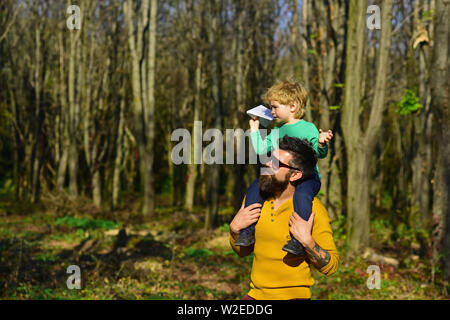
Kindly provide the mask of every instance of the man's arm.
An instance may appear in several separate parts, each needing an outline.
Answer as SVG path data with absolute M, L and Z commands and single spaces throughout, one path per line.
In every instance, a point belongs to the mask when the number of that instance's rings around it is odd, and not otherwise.
M 328 265 L 331 259 L 331 257 L 330 253 L 326 250 L 322 249 L 313 239 L 312 243 L 304 246 L 305 248 L 306 255 L 309 261 L 315 268 L 319 270 L 323 268 Z
M 336 272 L 338 268 L 339 259 L 339 255 L 334 242 L 331 227 L 329 221 L 328 213 L 319 200 L 314 199 L 313 206 L 313 210 L 317 213 L 312 213 L 309 220 L 305 221 L 296 214 L 295 213 L 291 216 L 290 223 L 290 230 L 293 236 L 304 245 L 308 261 L 320 272 L 328 276 Z

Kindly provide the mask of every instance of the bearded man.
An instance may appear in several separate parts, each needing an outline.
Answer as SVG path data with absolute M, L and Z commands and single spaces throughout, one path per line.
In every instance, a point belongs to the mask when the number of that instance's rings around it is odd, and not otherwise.
M 296 184 L 301 183 L 304 173 L 312 171 L 317 162 L 317 157 L 312 147 L 308 141 L 286 136 L 279 143 L 279 149 L 273 152 L 271 161 L 267 163 L 259 180 L 259 188 L 265 199 L 264 205 L 256 204 L 244 208 L 245 198 L 241 208 L 230 224 L 230 243 L 234 251 L 242 258 L 254 252 L 251 276 L 250 291 L 243 299 L 248 300 L 275 300 L 308 299 L 312 297 L 310 288 L 314 283 L 310 270 L 311 265 L 324 275 L 331 276 L 338 268 L 339 256 L 334 242 L 328 214 L 322 203 L 316 197 L 313 202 L 313 212 L 307 222 L 293 211 L 293 197 Z M 255 243 L 250 246 L 236 246 L 240 231 L 255 223 Z M 292 236 L 305 247 L 305 255 L 300 256 L 285 252 L 281 249 Z

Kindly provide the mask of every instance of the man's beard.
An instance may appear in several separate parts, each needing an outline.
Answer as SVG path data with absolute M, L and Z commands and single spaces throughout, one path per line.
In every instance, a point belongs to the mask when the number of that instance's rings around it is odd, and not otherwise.
M 281 181 L 276 179 L 274 175 L 261 175 L 259 185 L 260 191 L 263 197 L 265 198 L 269 197 L 274 196 L 283 192 L 287 187 L 289 183 L 289 178 L 287 174 L 284 179 L 284 180 Z

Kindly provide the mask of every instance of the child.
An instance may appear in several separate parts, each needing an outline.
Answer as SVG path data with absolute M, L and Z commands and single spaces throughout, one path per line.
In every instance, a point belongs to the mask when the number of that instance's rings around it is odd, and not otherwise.
M 308 122 L 303 120 L 307 99 L 307 91 L 299 84 L 292 81 L 285 81 L 277 83 L 266 92 L 263 97 L 264 102 L 272 108 L 272 114 L 277 125 L 266 138 L 265 142 L 261 139 L 258 120 L 250 120 L 251 134 L 251 141 L 257 155 L 265 154 L 276 148 L 278 141 L 272 141 L 271 138 L 274 134 L 274 130 L 278 130 L 278 137 L 281 138 L 286 135 L 308 140 L 320 159 L 326 158 L 328 151 L 328 143 L 333 137 L 331 130 L 327 132 L 318 131 L 314 124 Z M 321 182 L 317 164 L 313 176 L 304 180 L 296 186 L 293 200 L 294 204 L 294 211 L 307 221 L 312 213 L 312 201 L 319 191 L 321 186 Z M 264 200 L 259 190 L 259 178 L 252 183 L 247 192 L 245 200 L 245 207 L 255 203 L 264 204 Z M 235 244 L 241 246 L 248 246 L 254 243 L 255 224 L 243 230 L 241 230 L 240 235 Z M 297 255 L 301 255 L 305 253 L 302 245 L 293 237 L 283 248 L 283 250 Z

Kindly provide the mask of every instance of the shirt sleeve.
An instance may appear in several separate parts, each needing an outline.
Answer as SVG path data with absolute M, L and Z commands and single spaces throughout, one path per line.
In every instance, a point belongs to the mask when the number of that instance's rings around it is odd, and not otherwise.
M 318 157 L 319 159 L 323 159 L 327 157 L 328 153 L 328 145 L 327 143 L 324 147 L 320 147 L 320 144 L 318 147 Z
M 240 247 L 242 246 L 237 246 L 236 247 L 234 238 L 233 238 L 230 233 L 230 244 L 233 250 L 238 256 L 242 258 L 247 256 L 251 254 L 253 252 L 254 248 L 254 244 L 250 246 Z
M 330 255 L 330 259 L 329 263 L 318 271 L 325 275 L 329 276 L 336 272 L 338 268 L 339 260 L 339 254 L 336 247 L 334 240 L 329 218 L 328 213 L 324 206 L 318 199 L 314 199 L 313 206 L 313 210 L 316 214 L 313 227 L 312 236 L 317 245 L 322 249 L 327 251 Z
M 267 154 L 268 152 L 272 150 L 272 132 L 263 140 L 261 137 L 260 130 L 251 132 L 250 137 L 251 137 L 252 145 L 257 155 Z

